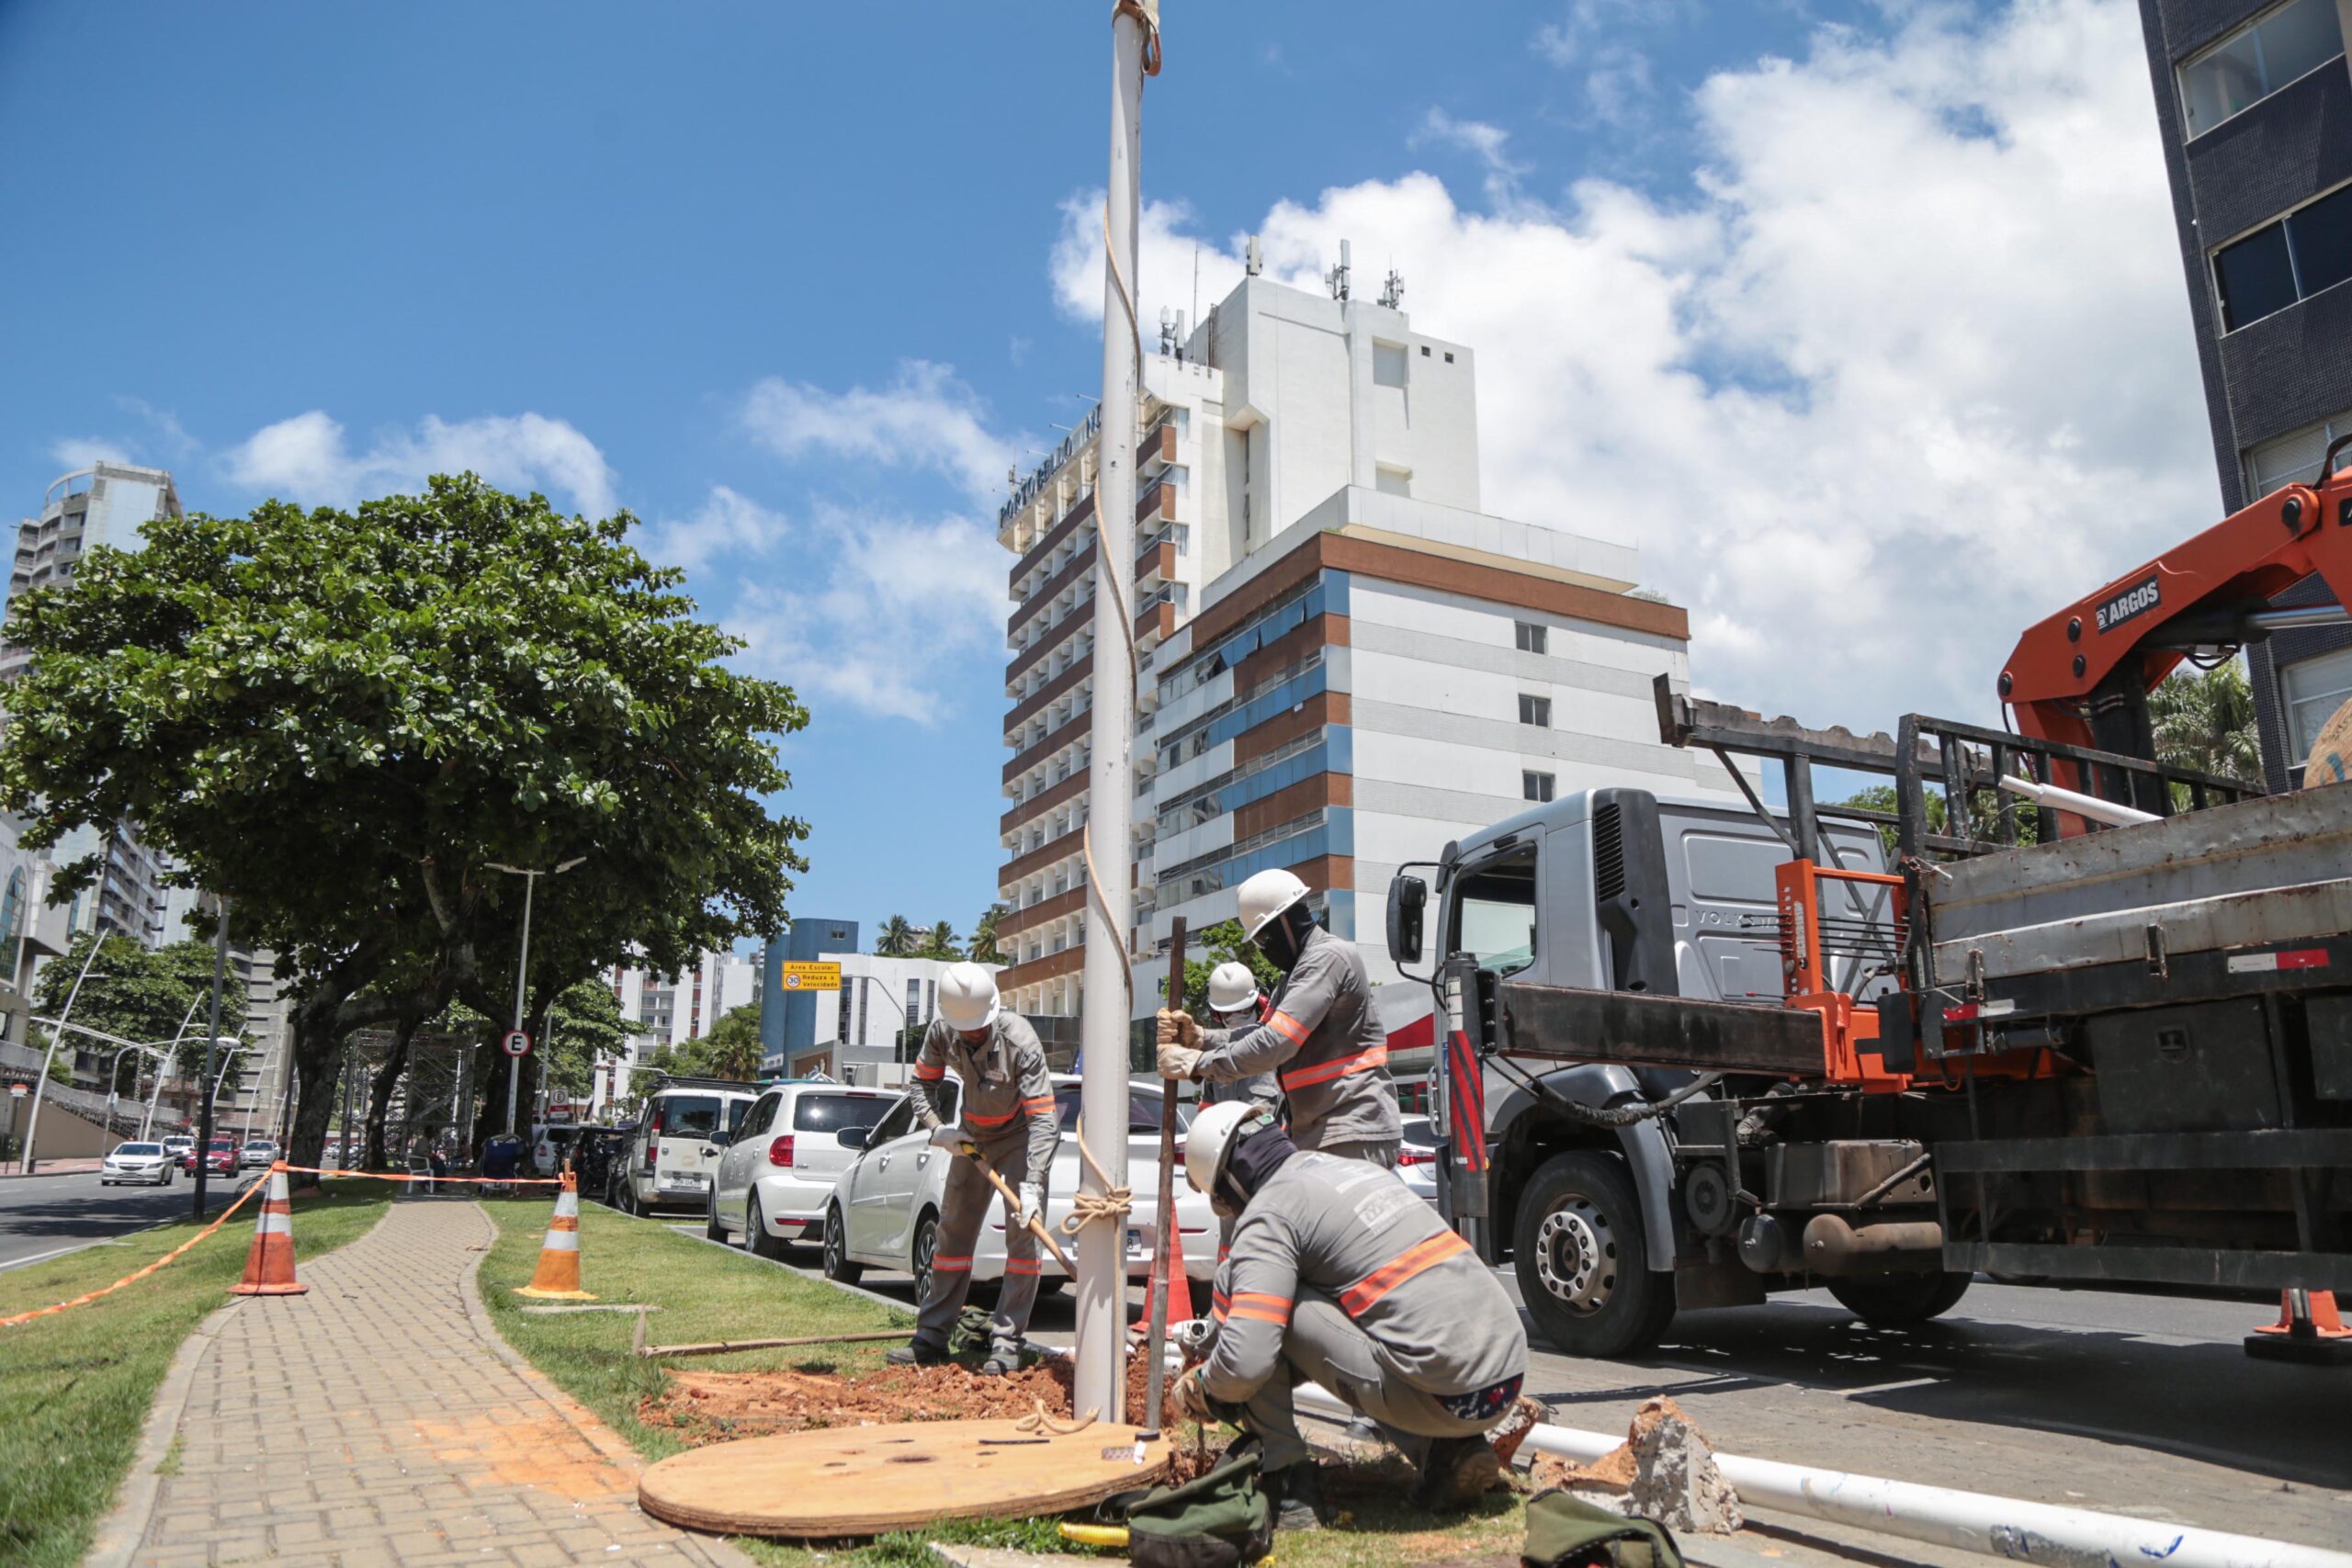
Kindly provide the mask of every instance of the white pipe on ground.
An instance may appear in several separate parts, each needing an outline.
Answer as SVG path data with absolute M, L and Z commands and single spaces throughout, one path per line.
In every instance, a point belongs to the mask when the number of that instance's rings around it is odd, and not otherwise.
M 2170 1568 L 2352 1568 L 2352 1554 L 2179 1525 L 1719 1453 L 1715 1462 L 1744 1504 L 1954 1549 L 2061 1568 L 2114 1568 L 2118 1563 Z M 1622 1437 L 1539 1423 L 1524 1441 L 1523 1449 L 1588 1463 L 1622 1446 Z M 1295 1393 L 1300 1408 L 1347 1419 L 1355 1413 L 1318 1386 L 1306 1384 Z

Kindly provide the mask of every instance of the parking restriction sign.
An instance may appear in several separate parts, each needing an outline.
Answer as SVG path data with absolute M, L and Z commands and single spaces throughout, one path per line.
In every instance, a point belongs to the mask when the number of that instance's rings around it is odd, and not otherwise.
M 508 1032 L 502 1038 L 502 1047 L 508 1055 L 518 1058 L 527 1055 L 531 1047 L 531 1038 L 526 1031 L 515 1030 Z

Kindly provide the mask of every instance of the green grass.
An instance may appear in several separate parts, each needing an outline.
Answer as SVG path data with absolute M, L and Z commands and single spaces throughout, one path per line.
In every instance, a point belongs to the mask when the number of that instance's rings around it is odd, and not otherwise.
M 175 1262 L 110 1297 L 0 1334 L 0 1562 L 61 1566 L 79 1562 L 129 1467 L 155 1392 L 181 1342 L 226 1296 L 243 1272 L 256 1199 L 209 1240 Z M 0 1274 L 0 1316 L 70 1299 L 121 1278 L 184 1242 L 199 1227 L 185 1218 L 123 1240 Z M 354 1240 L 382 1216 L 388 1198 L 380 1183 L 337 1182 L 323 1196 L 298 1200 L 293 1221 L 298 1260 L 312 1258 Z
M 582 1286 L 605 1303 L 636 1303 L 662 1307 L 647 1320 L 649 1341 L 675 1343 L 912 1327 L 912 1315 L 670 1229 L 664 1222 L 630 1218 L 596 1203 L 582 1204 Z M 501 1235 L 483 1264 L 480 1284 L 495 1323 L 510 1344 L 651 1461 L 684 1447 L 672 1430 L 644 1426 L 637 1417 L 639 1403 L 663 1388 L 661 1365 L 628 1355 L 635 1320 L 627 1314 L 526 1315 L 511 1287 L 528 1282 L 546 1230 L 548 1208 L 544 1196 L 485 1200 Z M 1481 1553 L 1516 1554 L 1524 1536 L 1523 1500 L 1498 1495 L 1472 1515 L 1442 1522 L 1402 1503 L 1410 1483 L 1387 1478 L 1333 1495 L 1332 1502 L 1352 1513 L 1347 1528 L 1281 1538 L 1275 1551 L 1282 1568 L 1380 1568 Z M 818 1551 L 741 1537 L 735 1542 L 760 1562 L 786 1568 L 932 1568 L 923 1543 L 936 1540 L 1045 1552 L 1086 1553 L 1058 1537 L 1056 1518 L 957 1522 L 883 1537 L 859 1549 Z M 887 1343 L 730 1354 L 683 1363 L 718 1371 L 788 1367 L 854 1374 L 878 1367 Z

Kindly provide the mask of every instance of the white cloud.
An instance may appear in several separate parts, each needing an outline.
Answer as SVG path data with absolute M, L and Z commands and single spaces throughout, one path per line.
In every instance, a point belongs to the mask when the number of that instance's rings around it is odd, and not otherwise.
M 1422 122 L 1408 140 L 1408 147 L 1434 144 L 1454 147 L 1476 157 L 1487 170 L 1485 187 L 1490 202 L 1501 207 L 1516 199 L 1519 177 L 1529 172 L 1532 166 L 1510 159 L 1508 152 L 1509 133 L 1494 125 L 1474 120 L 1457 120 L 1434 107 L 1426 111 Z
M 615 474 L 595 445 L 571 423 L 534 413 L 448 423 L 429 415 L 413 431 L 386 431 L 363 453 L 351 452 L 342 424 L 316 409 L 266 427 L 223 456 L 225 470 L 233 482 L 302 503 L 345 504 L 381 494 L 418 491 L 431 474 L 472 471 L 502 488 L 548 491 L 590 515 L 604 516 L 615 510 Z
M 50 448 L 50 458 L 62 468 L 70 471 L 88 468 L 97 462 L 130 464 L 132 460 L 120 446 L 100 437 L 80 437 L 57 439 Z
M 2218 498 L 2135 8 L 2126 0 L 2026 0 L 1973 24 L 1943 10 L 1908 11 L 1884 39 L 1824 29 L 1804 58 L 1716 73 L 1692 98 L 1704 166 L 1682 202 L 1589 181 L 1549 211 L 1527 202 L 1466 210 L 1426 174 L 1361 184 L 1272 209 L 1261 226 L 1270 275 L 1311 289 L 1345 236 L 1361 254 L 1394 256 L 1422 328 L 1476 348 L 1486 503 L 1494 512 L 1638 544 L 1651 579 L 1693 612 L 1693 671 L 1702 686 L 1752 706 L 1875 728 L 1913 708 L 1988 716 L 1996 666 L 2023 626 L 2213 518 Z M 1182 207 L 1156 203 L 1145 215 L 1140 285 L 1145 321 L 1189 294 L 1194 242 Z M 1099 196 L 1070 201 L 1052 260 L 1057 301 L 1070 316 L 1100 318 Z M 1240 270 L 1237 243 L 1203 251 L 1204 299 L 1219 298 Z
M 748 583 L 727 619 L 729 629 L 746 639 L 745 664 L 761 674 L 790 682 L 805 699 L 834 699 L 868 714 L 930 725 L 943 718 L 950 693 L 970 691 L 969 665 L 999 663 L 1009 656 L 1003 647 L 1006 558 L 989 527 L 972 517 L 950 515 L 924 521 L 822 507 L 796 538 L 802 572 Z
M 716 485 L 691 519 L 661 518 L 647 527 L 637 542 L 639 551 L 657 565 L 682 567 L 691 575 L 702 573 L 722 557 L 730 565 L 741 565 L 749 558 L 767 556 L 791 532 L 786 518 L 724 485 Z
M 926 468 L 945 474 L 975 500 L 992 506 L 1005 493 L 1005 477 L 1020 446 L 987 428 L 980 400 L 947 367 L 918 359 L 904 363 L 894 384 L 877 391 L 860 386 L 840 394 L 772 377 L 755 385 L 744 402 L 742 423 L 756 441 L 791 461 L 820 453 L 899 467 Z

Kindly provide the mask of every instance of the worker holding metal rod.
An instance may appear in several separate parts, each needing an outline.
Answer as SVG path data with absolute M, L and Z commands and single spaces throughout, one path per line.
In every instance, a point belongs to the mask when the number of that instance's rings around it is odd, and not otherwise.
M 991 1353 L 979 1371 L 989 1376 L 1016 1371 L 1041 1278 L 1038 1225 L 1044 1215 L 1047 1173 L 1059 1139 L 1058 1115 L 1045 1052 L 1033 1027 L 1002 1006 L 992 974 L 978 964 L 950 964 L 938 982 L 937 1011 L 925 1034 L 914 1071 L 916 1115 L 939 1145 L 957 1155 L 947 1174 L 935 1246 L 912 1339 L 886 1358 L 894 1364 L 931 1365 L 947 1359 L 948 1336 L 968 1296 L 974 1247 L 983 1221 L 997 1194 L 991 1189 L 990 1171 L 1016 1190 L 1005 1220 L 1007 1265 L 991 1325 Z M 943 1085 L 951 1069 L 962 1087 L 959 1125 L 949 1127 L 942 1112 Z

